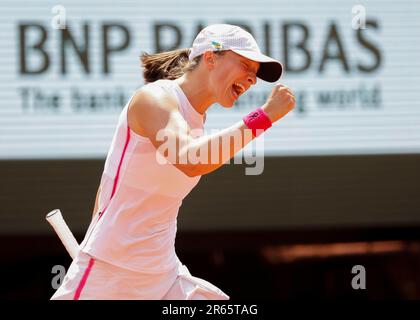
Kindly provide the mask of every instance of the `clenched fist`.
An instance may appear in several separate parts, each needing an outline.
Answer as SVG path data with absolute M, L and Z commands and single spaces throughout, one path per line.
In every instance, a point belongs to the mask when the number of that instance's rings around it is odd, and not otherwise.
M 281 84 L 277 84 L 273 89 L 270 95 L 267 99 L 265 104 L 261 107 L 267 114 L 272 123 L 273 123 L 285 116 L 285 115 L 295 108 L 295 98 L 293 94 L 290 89 L 286 86 Z

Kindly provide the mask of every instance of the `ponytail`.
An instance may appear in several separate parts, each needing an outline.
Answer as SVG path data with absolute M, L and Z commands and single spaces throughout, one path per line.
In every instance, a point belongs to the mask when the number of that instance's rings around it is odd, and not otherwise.
M 140 58 L 143 70 L 143 76 L 147 84 L 161 79 L 167 79 L 171 80 L 179 78 L 186 72 L 194 69 L 198 64 L 202 56 L 196 57 L 193 61 L 189 61 L 189 55 L 190 49 L 188 48 L 153 54 L 148 54 L 144 52 L 141 54 Z
M 196 57 L 191 61 L 189 61 L 190 48 L 186 48 L 154 54 L 148 54 L 144 51 L 141 55 L 140 58 L 142 65 L 144 79 L 146 83 L 150 83 L 162 79 L 174 80 L 180 77 L 187 72 L 195 69 L 198 65 L 201 59 L 202 55 Z M 223 55 L 226 51 L 215 51 L 215 55 Z

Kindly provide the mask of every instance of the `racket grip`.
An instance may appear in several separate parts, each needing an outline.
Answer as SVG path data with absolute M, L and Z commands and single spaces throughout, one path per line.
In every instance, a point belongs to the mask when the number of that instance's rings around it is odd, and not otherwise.
M 71 231 L 64 220 L 60 210 L 56 209 L 50 212 L 46 215 L 46 219 L 50 224 L 53 228 L 62 242 L 64 246 L 70 255 L 73 260 L 77 256 L 79 249 L 79 245 L 76 240 Z

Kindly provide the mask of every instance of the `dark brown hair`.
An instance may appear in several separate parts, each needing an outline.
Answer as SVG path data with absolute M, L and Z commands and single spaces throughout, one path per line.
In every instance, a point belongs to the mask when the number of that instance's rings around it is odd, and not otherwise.
M 196 68 L 201 60 L 202 55 L 198 56 L 191 61 L 189 61 L 190 48 L 186 48 L 154 54 L 148 54 L 144 51 L 141 55 L 140 58 L 142 65 L 144 81 L 147 83 L 153 82 L 162 79 L 172 80 L 181 77 L 183 74 Z M 223 51 L 214 53 L 222 55 Z

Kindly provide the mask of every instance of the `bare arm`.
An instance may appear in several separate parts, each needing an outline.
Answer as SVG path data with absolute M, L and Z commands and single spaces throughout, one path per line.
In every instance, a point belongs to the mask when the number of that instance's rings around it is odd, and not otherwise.
M 192 177 L 209 173 L 217 169 L 230 159 L 239 151 L 245 147 L 253 138 L 251 133 L 242 120 L 237 122 L 231 126 L 215 134 L 206 135 L 196 138 L 191 137 L 191 130 L 186 122 L 178 110 L 177 102 L 175 98 L 162 89 L 161 91 L 152 90 L 145 88 L 138 91 L 129 108 L 129 126 L 136 132 L 144 136 L 148 137 L 160 154 L 166 158 L 169 158 L 170 154 L 164 154 L 161 147 L 167 140 L 176 141 L 175 156 L 177 161 L 169 161 L 188 176 Z M 268 106 L 265 110 L 273 122 L 279 119 L 279 112 L 275 113 L 273 109 Z M 199 162 L 191 161 L 189 154 L 194 154 L 199 155 L 200 159 L 207 158 L 208 161 Z M 281 117 L 291 110 L 295 104 L 293 100 L 293 106 L 288 109 Z M 226 141 L 228 141 L 229 148 L 226 148 Z M 279 103 L 276 98 L 274 103 Z M 161 139 L 163 135 L 167 139 Z

